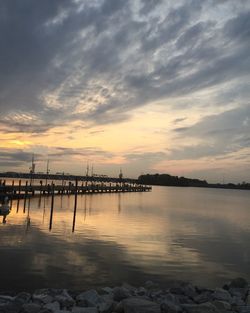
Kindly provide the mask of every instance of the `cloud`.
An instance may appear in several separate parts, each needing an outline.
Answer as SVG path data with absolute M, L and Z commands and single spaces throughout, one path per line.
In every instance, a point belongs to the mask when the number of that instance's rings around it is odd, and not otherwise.
M 190 94 L 213 87 L 219 90 L 221 85 L 231 82 L 230 88 L 237 89 L 248 84 L 250 67 L 249 46 L 249 15 L 250 7 L 243 1 L 237 2 L 236 8 L 232 1 L 221 1 L 215 4 L 209 0 L 201 2 L 192 0 L 186 1 L 178 1 L 173 5 L 163 1 L 123 1 L 119 0 L 87 1 L 45 0 L 35 4 L 32 0 L 17 1 L 3 0 L 1 4 L 0 34 L 1 38 L 0 79 L 0 94 L 1 126 L 5 131 L 26 132 L 45 132 L 57 125 L 69 124 L 73 121 L 80 120 L 89 125 L 100 124 L 118 123 L 130 118 L 133 110 L 150 102 Z M 32 118 L 28 123 L 20 116 L 29 114 Z M 227 105 L 226 100 L 221 99 L 222 104 Z
M 36 163 L 44 163 L 48 158 L 50 161 L 59 163 L 72 162 L 78 165 L 84 161 L 90 160 L 92 162 L 94 161 L 100 163 L 104 162 L 111 159 L 114 155 L 110 152 L 103 150 L 99 148 L 92 147 L 78 148 L 67 148 L 58 146 L 56 147 L 49 147 L 41 145 L 37 146 L 31 145 L 25 149 L 1 148 L 0 161 L 0 167 L 4 168 L 8 166 L 13 168 L 16 167 L 20 167 L 27 168 L 27 163 L 31 163 L 33 152 L 36 151 L 34 155 Z
M 32 158 L 32 152 L 23 151 L 22 149 L 13 149 L 1 148 L 0 161 L 0 168 L 5 168 L 9 167 L 10 168 L 14 168 L 19 167 L 23 165 L 27 166 L 27 163 L 31 162 Z M 36 156 L 39 157 L 39 155 Z
M 183 145 L 179 148 L 171 150 L 169 158 L 174 159 L 195 159 L 203 157 L 226 155 L 231 153 L 238 152 L 245 148 L 250 148 L 249 134 L 250 132 L 250 106 L 246 106 L 227 111 L 216 115 L 205 116 L 202 120 L 189 127 L 175 128 L 174 131 L 177 135 L 177 138 L 182 141 L 187 141 L 187 139 L 198 139 L 202 143 L 189 145 L 187 144 Z

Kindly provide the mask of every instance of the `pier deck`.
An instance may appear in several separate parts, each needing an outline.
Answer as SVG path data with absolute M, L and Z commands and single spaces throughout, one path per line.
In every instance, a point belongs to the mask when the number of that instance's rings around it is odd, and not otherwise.
M 18 185 L 0 185 L 0 198 L 7 196 L 11 199 L 28 197 L 38 195 L 63 194 L 74 194 L 97 193 L 132 192 L 144 192 L 151 191 L 151 187 L 147 186 L 132 184 L 118 184 L 114 185 L 110 184 L 95 184 L 87 185 L 83 183 L 79 185 L 70 183 L 66 185 L 57 185 L 53 184 L 41 185 L 29 185 L 27 181 L 26 181 L 25 185 L 21 185 L 20 180 Z

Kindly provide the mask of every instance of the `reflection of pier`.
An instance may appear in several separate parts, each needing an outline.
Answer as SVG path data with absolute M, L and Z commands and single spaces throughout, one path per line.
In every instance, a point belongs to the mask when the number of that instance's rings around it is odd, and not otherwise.
M 16 186 L 13 180 L 12 185 L 8 185 L 4 182 L 0 184 L 0 197 L 8 196 L 10 198 L 25 198 L 36 195 L 68 194 L 83 194 L 106 193 L 129 192 L 142 192 L 151 191 L 151 187 L 142 185 L 136 183 L 128 182 L 115 182 L 117 183 L 110 182 L 108 183 L 95 181 L 90 183 L 87 181 L 80 183 L 77 179 L 73 184 L 70 180 L 67 185 L 65 183 L 57 185 L 53 183 L 49 184 L 43 185 L 43 181 L 40 181 L 40 184 L 28 184 L 27 180 L 23 185 L 21 179 Z

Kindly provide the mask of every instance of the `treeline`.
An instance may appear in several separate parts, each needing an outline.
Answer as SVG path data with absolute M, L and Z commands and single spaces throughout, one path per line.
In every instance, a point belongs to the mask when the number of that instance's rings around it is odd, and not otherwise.
M 174 176 L 167 174 L 148 174 L 144 175 L 140 175 L 138 178 L 139 183 L 149 185 L 170 186 L 191 187 L 207 187 L 214 188 L 235 189 L 245 189 L 250 190 L 250 183 L 242 182 L 244 183 L 238 184 L 229 183 L 227 184 L 210 184 L 205 180 L 193 179 L 182 177 Z

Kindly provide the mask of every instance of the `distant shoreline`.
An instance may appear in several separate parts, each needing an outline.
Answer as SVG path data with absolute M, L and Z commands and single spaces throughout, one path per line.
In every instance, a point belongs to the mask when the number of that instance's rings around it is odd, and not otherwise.
M 246 190 L 250 190 L 250 183 L 242 182 L 244 183 L 238 184 L 230 183 L 226 184 L 216 183 L 213 184 L 209 183 L 205 180 L 194 179 L 182 177 L 174 176 L 167 174 L 146 174 L 138 177 L 138 182 L 141 184 L 149 185 L 154 186 L 161 186 L 184 187 L 193 187 L 204 188 L 225 189 Z

